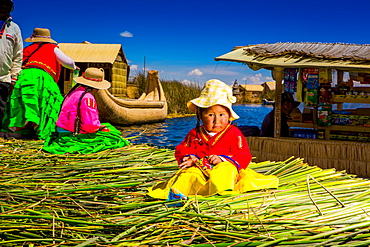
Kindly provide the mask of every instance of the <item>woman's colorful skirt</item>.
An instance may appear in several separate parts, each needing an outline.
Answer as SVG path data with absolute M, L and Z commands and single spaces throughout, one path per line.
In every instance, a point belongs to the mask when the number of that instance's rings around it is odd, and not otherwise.
M 46 139 L 43 148 L 43 150 L 53 154 L 78 153 L 84 154 L 100 152 L 109 149 L 115 149 L 130 145 L 128 140 L 124 139 L 121 135 L 121 132 L 109 123 L 104 123 L 101 125 L 105 125 L 111 132 L 99 131 L 95 133 L 81 134 L 73 135 L 73 132 L 54 132 L 50 137 Z
M 26 128 L 28 133 L 31 128 L 33 129 L 38 138 L 44 140 L 54 131 L 63 99 L 58 86 L 50 74 L 40 69 L 34 68 L 23 69 L 18 78 L 10 97 L 4 117 L 3 122 L 3 131 L 8 132 L 12 132 L 14 131 L 22 133 L 22 128 Z

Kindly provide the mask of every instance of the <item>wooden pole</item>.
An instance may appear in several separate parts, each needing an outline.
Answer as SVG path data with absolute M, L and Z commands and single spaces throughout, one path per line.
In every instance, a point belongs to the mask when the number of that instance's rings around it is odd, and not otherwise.
M 65 79 L 64 83 L 64 87 L 63 92 L 65 96 L 70 90 L 72 88 L 73 82 L 74 76 L 73 78 L 74 72 L 73 70 L 68 70 L 64 68 L 65 73 L 64 78 L 66 78 L 66 75 L 69 71 L 69 79 L 67 82 Z
M 146 72 L 147 74 L 146 69 L 146 56 L 144 56 L 144 81 L 146 78 Z
M 342 70 L 337 70 L 337 85 L 339 86 L 343 81 L 344 71 Z M 343 103 L 338 103 L 337 106 L 337 110 L 343 110 Z
M 283 93 L 283 89 L 282 82 L 284 74 L 284 68 L 280 67 L 275 67 L 274 70 L 274 77 L 276 85 L 275 104 L 274 119 L 275 117 L 274 126 L 274 137 L 280 137 L 281 135 L 281 94 Z
M 344 76 L 343 70 L 337 70 L 337 85 L 341 84 L 343 81 L 343 74 Z

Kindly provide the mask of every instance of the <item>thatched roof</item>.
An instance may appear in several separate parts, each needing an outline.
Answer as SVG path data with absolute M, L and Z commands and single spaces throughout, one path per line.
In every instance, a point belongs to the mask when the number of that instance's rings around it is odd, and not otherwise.
M 276 89 L 276 85 L 275 81 L 273 82 L 266 82 L 260 85 L 263 87 L 268 87 L 269 90 L 275 90 Z
M 272 70 L 275 67 L 295 68 L 306 67 L 321 67 L 339 69 L 350 71 L 357 71 L 370 72 L 370 45 L 364 44 L 366 45 L 334 43 L 275 43 L 273 44 L 264 44 L 236 47 L 230 52 L 215 58 L 216 61 L 230 61 L 243 63 L 248 65 L 251 69 L 256 70 L 263 68 Z
M 264 44 L 253 46 L 248 46 L 243 48 L 245 53 L 260 56 L 270 57 L 275 56 L 279 56 L 288 54 L 292 54 L 302 56 L 306 56 L 318 58 L 333 59 L 348 59 L 353 61 L 366 60 L 370 60 L 370 45 L 347 44 L 341 43 L 275 43 L 273 44 Z
M 262 92 L 263 90 L 263 86 L 259 85 L 254 85 L 240 84 L 239 86 L 243 88 L 245 91 L 252 92 Z
M 86 63 L 84 62 L 99 63 L 108 63 L 112 64 L 116 61 L 122 61 L 128 63 L 123 52 L 121 44 L 94 44 L 87 42 L 83 43 L 62 43 L 58 44 L 59 48 L 68 56 L 72 58 L 76 62 L 81 62 Z

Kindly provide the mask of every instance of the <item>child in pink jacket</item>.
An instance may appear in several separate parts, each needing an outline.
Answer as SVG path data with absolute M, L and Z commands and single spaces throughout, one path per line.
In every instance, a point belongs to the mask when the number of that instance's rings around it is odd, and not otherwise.
M 89 133 L 94 133 L 105 128 L 105 126 L 100 124 L 98 108 L 96 101 L 93 95 L 97 89 L 90 89 L 82 84 L 68 94 L 65 99 L 63 103 L 59 117 L 56 124 L 58 127 L 71 132 L 84 134 Z M 76 119 L 78 115 L 80 118 Z
M 109 149 L 123 147 L 130 143 L 122 137 L 120 132 L 113 126 L 108 123 L 102 125 L 99 119 L 98 105 L 95 99 L 94 94 L 99 90 L 104 90 L 110 88 L 110 83 L 104 79 L 104 70 L 101 68 L 88 68 L 83 75 L 74 79 L 77 84 L 67 95 L 64 101 L 56 124 L 57 136 L 52 136 L 46 140 L 43 149 L 48 152 L 60 154 L 69 153 L 91 153 Z

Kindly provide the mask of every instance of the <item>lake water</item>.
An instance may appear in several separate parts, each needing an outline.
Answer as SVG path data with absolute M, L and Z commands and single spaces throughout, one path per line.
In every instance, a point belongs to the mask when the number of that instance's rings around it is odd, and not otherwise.
M 196 126 L 196 116 L 192 116 L 188 117 L 166 119 L 164 122 L 152 124 L 139 125 L 135 125 L 127 127 L 118 126 L 117 128 L 122 132 L 123 137 L 127 137 L 138 136 L 134 139 L 130 139 L 130 142 L 137 144 L 142 143 L 149 143 L 158 146 L 172 148 L 179 144 L 190 130 Z M 254 104 L 243 104 L 235 105 L 234 103 L 233 107 L 234 111 L 240 116 L 240 119 L 233 121 L 238 125 L 258 126 L 260 128 L 264 118 L 274 107 L 270 105 Z M 343 109 L 349 109 L 369 107 L 369 105 L 363 104 L 353 104 L 343 103 Z M 300 104 L 299 108 L 302 113 L 304 104 Z M 333 105 L 333 109 L 336 109 L 336 105 Z
M 196 119 L 195 115 L 190 117 L 171 118 L 159 123 L 140 125 L 136 125 L 125 127 L 120 126 L 116 127 L 122 132 L 123 137 L 129 137 L 138 136 L 135 138 L 129 141 L 136 144 L 141 143 L 148 143 L 162 147 L 174 147 L 179 144 L 190 130 L 196 126 Z M 260 129 L 264 117 L 274 108 L 270 105 L 266 106 L 261 104 L 245 104 L 241 105 L 233 105 L 233 109 L 240 117 L 240 119 L 233 121 L 238 125 L 258 126 Z

